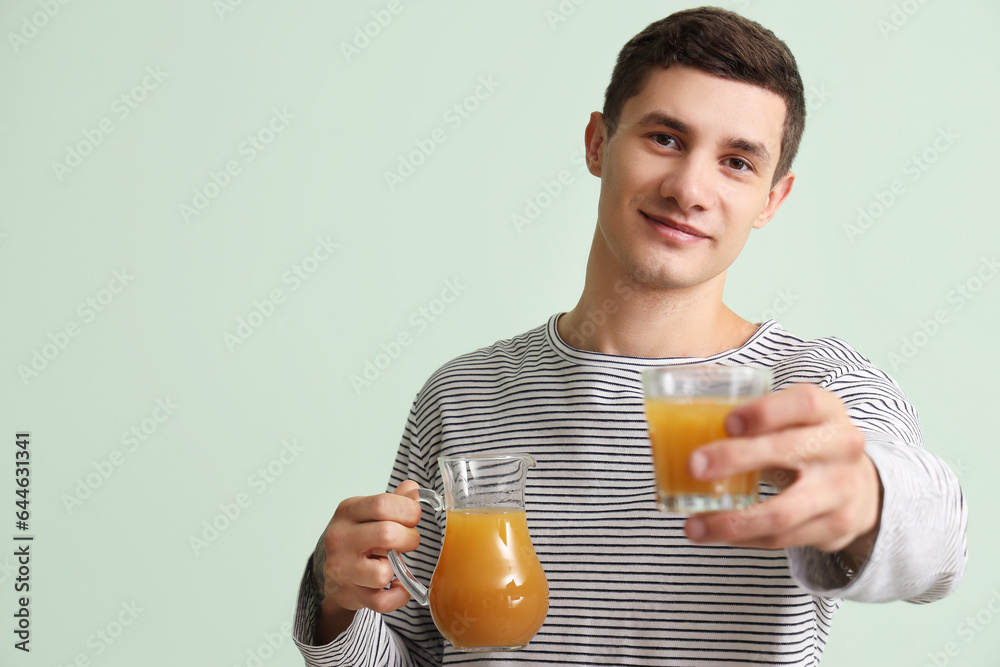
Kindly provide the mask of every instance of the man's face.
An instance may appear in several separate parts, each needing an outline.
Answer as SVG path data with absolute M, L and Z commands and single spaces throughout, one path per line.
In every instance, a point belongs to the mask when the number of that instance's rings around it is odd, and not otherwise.
M 786 174 L 772 190 L 771 182 L 780 152 L 785 103 L 779 96 L 756 86 L 724 79 L 693 68 L 675 65 L 651 70 L 642 91 L 625 103 L 615 134 L 608 140 L 602 116 L 595 112 L 587 129 L 589 170 L 602 179 L 597 223 L 609 250 L 631 278 L 660 288 L 681 288 L 695 286 L 714 279 L 724 280 L 724 273 L 742 249 L 751 230 L 767 224 L 790 189 L 793 176 Z

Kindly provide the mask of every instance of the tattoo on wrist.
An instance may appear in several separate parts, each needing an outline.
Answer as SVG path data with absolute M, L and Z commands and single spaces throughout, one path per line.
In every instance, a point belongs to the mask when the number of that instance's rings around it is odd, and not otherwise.
M 840 553 L 833 553 L 832 555 L 835 561 L 841 569 L 842 572 L 848 581 L 852 580 L 856 573 L 856 570 L 847 564 Z

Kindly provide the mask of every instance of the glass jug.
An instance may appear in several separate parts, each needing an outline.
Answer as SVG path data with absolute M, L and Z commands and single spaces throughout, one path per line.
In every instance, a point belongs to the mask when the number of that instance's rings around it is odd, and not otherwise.
M 419 604 L 430 607 L 431 615 L 439 631 L 457 650 L 475 652 L 516 650 L 524 647 L 540 628 L 547 614 L 549 595 L 547 580 L 529 537 L 526 519 L 524 497 L 527 469 L 536 463 L 529 453 L 491 456 L 441 457 L 438 461 L 444 483 L 445 499 L 431 489 L 419 488 L 420 502 L 430 505 L 435 511 L 446 511 L 446 526 L 441 552 L 428 589 L 413 577 L 396 551 L 389 551 L 389 558 L 396 576 Z

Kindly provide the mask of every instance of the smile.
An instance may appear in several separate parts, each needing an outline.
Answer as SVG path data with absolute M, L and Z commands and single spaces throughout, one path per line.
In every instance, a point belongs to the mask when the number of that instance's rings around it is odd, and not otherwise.
M 660 236 L 672 241 L 684 243 L 693 243 L 710 238 L 709 236 L 701 232 L 697 229 L 677 222 L 672 219 L 658 216 L 654 217 L 640 210 L 640 213 Z

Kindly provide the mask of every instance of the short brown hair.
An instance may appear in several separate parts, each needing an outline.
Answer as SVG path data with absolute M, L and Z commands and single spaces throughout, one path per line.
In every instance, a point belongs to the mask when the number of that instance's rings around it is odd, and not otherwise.
M 724 78 L 755 85 L 777 94 L 785 101 L 786 109 L 779 159 L 771 187 L 791 168 L 804 128 L 806 111 L 803 86 L 795 60 L 787 46 L 770 31 L 759 24 L 727 10 L 711 7 L 702 7 L 678 12 L 651 24 L 631 39 L 620 51 L 605 97 L 603 114 L 609 137 L 616 131 L 622 109 L 628 99 L 640 93 L 653 67 L 660 66 L 666 68 L 673 64 L 689 66 Z

